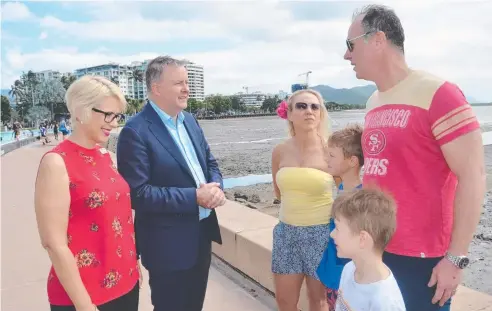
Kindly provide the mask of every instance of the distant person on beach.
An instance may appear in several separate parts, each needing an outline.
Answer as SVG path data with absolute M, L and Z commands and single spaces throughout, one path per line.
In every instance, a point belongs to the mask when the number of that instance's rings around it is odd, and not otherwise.
M 119 87 L 105 78 L 96 76 L 84 76 L 72 84 L 67 91 L 66 96 L 67 107 L 74 119 L 74 131 L 70 137 L 45 154 L 40 163 L 35 188 L 35 208 L 41 243 L 48 253 L 52 264 L 47 283 L 48 300 L 52 311 L 137 311 L 139 299 L 139 283 L 142 275 L 138 265 L 129 186 L 119 174 L 107 150 L 99 146 L 106 142 L 112 129 L 116 128 L 126 106 L 126 101 Z
M 280 311 L 297 310 L 301 287 L 305 279 L 310 311 L 328 310 L 325 289 L 316 272 L 329 238 L 329 225 L 331 212 L 333 177 L 328 172 L 327 159 L 327 141 L 329 133 L 328 114 L 322 97 L 318 92 L 309 89 L 294 92 L 287 101 L 281 103 L 277 111 L 280 117 L 287 120 L 290 138 L 276 146 L 272 153 L 272 173 L 275 195 L 281 202 L 279 222 L 275 227 L 273 233 L 272 268 L 274 275 L 276 301 Z
M 339 257 L 351 259 L 343 268 L 338 296 L 336 302 L 336 311 L 356 310 L 391 311 L 402 311 L 406 310 L 400 289 L 391 270 L 383 263 L 382 256 L 385 248 L 394 233 L 396 225 L 396 210 L 394 200 L 386 194 L 376 189 L 364 189 L 344 193 L 336 199 L 333 205 L 332 216 L 335 220 L 336 228 L 331 232 Z
M 185 111 L 189 95 L 188 74 L 184 63 L 167 56 L 160 56 L 150 61 L 145 72 L 148 96 L 148 102 L 140 113 L 130 119 L 120 133 L 117 146 L 117 158 L 119 171 L 130 185 L 132 198 L 132 206 L 135 211 L 135 224 L 138 249 L 141 255 L 143 265 L 149 272 L 149 282 L 151 289 L 151 299 L 155 311 L 202 311 L 206 291 L 211 260 L 211 241 L 221 244 L 221 237 L 216 213 L 214 209 L 225 204 L 222 175 L 198 121 L 189 113 Z
M 335 132 L 328 138 L 328 156 L 327 160 L 328 168 L 328 172 L 333 176 L 339 176 L 341 182 L 338 186 L 338 196 L 344 192 L 362 188 L 362 184 L 360 175 L 364 161 L 361 140 L 363 129 L 359 124 L 353 124 Z M 339 284 L 343 267 L 349 260 L 338 257 L 337 250 L 334 240 L 330 237 L 321 261 L 317 270 L 317 274 L 322 282 L 326 287 L 327 299 L 330 311 L 335 310 L 335 305 L 338 293 Z M 330 233 L 335 229 L 335 222 L 333 216 L 330 221 Z
M 367 101 L 364 133 L 362 139 L 365 161 L 363 181 L 364 187 L 373 184 L 390 193 L 397 201 L 397 231 L 385 250 L 383 260 L 393 272 L 402 292 L 407 310 L 412 311 L 449 310 L 452 297 L 461 283 L 463 271 L 469 263 L 468 250 L 480 217 L 485 188 L 484 152 L 479 124 L 475 115 L 462 92 L 456 85 L 426 72 L 409 68 L 405 61 L 404 46 L 405 35 L 400 20 L 392 9 L 378 5 L 370 5 L 355 13 L 346 40 L 347 49 L 344 58 L 352 64 L 357 78 L 372 81 L 376 84 L 377 89 Z

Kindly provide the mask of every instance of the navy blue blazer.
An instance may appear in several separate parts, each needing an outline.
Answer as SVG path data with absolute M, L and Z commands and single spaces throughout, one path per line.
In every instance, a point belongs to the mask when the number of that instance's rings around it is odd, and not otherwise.
M 196 194 L 196 184 L 191 171 L 165 125 L 150 104 L 146 104 L 143 110 L 128 121 L 119 135 L 117 146 L 117 162 L 119 172 L 128 183 L 131 190 L 132 207 L 135 211 L 135 224 L 137 251 L 145 268 L 152 272 L 166 272 L 191 268 L 196 263 L 199 247 L 199 236 L 200 232 L 199 213 Z M 203 132 L 195 118 L 184 110 L 184 125 L 191 139 L 207 181 L 220 183 L 223 189 L 222 176 L 217 163 L 211 152 Z M 222 244 L 216 213 L 212 210 L 209 221 L 209 234 L 212 241 Z

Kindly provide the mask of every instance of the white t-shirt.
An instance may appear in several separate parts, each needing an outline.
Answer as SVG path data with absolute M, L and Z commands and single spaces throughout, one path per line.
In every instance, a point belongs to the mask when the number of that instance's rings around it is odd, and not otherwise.
M 356 269 L 352 260 L 345 265 L 342 273 L 336 306 L 336 311 L 405 311 L 405 305 L 398 285 L 392 273 L 388 278 L 374 283 L 366 284 L 360 284 L 356 282 L 354 278 Z

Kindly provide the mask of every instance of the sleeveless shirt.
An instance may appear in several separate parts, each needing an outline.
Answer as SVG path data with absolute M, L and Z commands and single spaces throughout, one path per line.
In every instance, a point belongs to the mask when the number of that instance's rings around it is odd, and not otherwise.
M 108 152 L 103 148 L 98 147 L 91 149 L 87 149 L 69 140 L 65 140 L 47 153 L 57 153 L 63 158 L 69 178 L 70 204 L 68 217 L 67 238 L 69 248 L 73 254 L 83 283 L 89 294 L 93 304 L 100 305 L 120 297 L 127 293 L 137 284 L 139 276 L 136 255 L 135 238 L 129 186 L 119 174 Z M 74 305 L 58 279 L 55 270 L 51 267 L 47 286 L 49 302 L 53 305 Z
M 281 167 L 276 174 L 276 181 L 281 193 L 281 204 L 279 216 L 280 221 L 293 226 L 311 226 L 325 224 L 329 223 L 331 211 L 331 207 L 333 202 L 332 195 L 332 189 L 333 177 L 329 174 L 318 169 L 305 167 Z

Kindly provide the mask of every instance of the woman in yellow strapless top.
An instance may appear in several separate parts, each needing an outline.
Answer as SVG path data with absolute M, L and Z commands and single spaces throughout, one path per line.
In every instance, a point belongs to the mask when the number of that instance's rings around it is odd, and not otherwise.
M 298 310 L 297 306 L 303 281 L 306 280 L 307 292 L 310 311 L 329 310 L 324 287 L 317 276 L 316 271 L 329 239 L 329 223 L 331 214 L 333 177 L 327 173 L 326 154 L 326 144 L 329 132 L 328 115 L 321 95 L 313 90 L 300 90 L 291 95 L 287 102 L 281 103 L 277 111 L 280 116 L 288 120 L 290 139 L 276 146 L 272 154 L 272 170 L 275 194 L 281 201 L 279 221 L 273 232 L 272 270 L 274 277 L 277 304 L 280 311 Z

